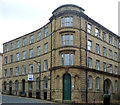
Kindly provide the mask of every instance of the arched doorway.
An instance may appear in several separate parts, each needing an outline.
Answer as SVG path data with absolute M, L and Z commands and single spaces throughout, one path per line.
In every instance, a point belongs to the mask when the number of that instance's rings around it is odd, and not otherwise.
M 103 96 L 104 101 L 104 105 L 110 105 L 110 99 L 111 87 L 111 81 L 108 79 L 107 78 L 104 82 L 104 98 Z
M 63 100 L 71 100 L 71 75 L 69 74 L 65 74 L 63 77 Z
M 9 84 L 9 94 L 12 95 L 12 81 L 10 81 Z
M 25 80 L 23 78 L 22 83 L 22 94 L 25 94 Z

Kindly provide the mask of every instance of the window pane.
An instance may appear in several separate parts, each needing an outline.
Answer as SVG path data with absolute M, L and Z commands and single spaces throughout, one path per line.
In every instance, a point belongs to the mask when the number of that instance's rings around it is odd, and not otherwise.
M 69 54 L 65 54 L 65 65 L 69 65 Z

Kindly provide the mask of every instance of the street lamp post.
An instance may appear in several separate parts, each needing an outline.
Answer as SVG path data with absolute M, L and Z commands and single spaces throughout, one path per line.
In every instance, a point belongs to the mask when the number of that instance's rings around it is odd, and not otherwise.
M 39 87 L 40 85 L 39 90 L 39 98 L 41 98 L 41 73 L 40 68 L 40 64 L 39 65 Z M 39 63 L 41 62 L 39 62 L 35 60 L 33 60 L 34 62 L 38 64 Z

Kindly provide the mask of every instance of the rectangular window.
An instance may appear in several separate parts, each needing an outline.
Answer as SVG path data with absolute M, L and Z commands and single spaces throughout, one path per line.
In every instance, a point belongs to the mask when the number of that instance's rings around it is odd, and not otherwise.
M 103 32 L 103 40 L 106 41 L 106 34 L 107 33 Z
M 13 61 L 13 55 L 10 55 L 10 63 L 14 62 Z
M 33 72 L 33 64 L 30 64 L 29 67 L 29 73 L 32 74 Z
M 32 90 L 33 86 L 33 85 L 32 81 L 29 81 L 28 84 L 29 90 Z
M 16 48 L 19 48 L 20 46 L 19 39 L 16 43 Z
M 26 38 L 23 38 L 23 46 L 26 46 Z
M 109 34 L 109 44 L 112 44 L 112 38 Z
M 25 75 L 26 70 L 26 66 L 24 64 L 22 67 L 22 74 Z
M 32 34 L 30 37 L 30 44 L 34 43 L 34 36 Z
M 37 41 L 40 41 L 41 39 L 41 32 L 38 32 L 37 37 Z
M 44 46 L 44 53 L 47 53 L 48 51 L 48 43 L 45 43 Z
M 119 43 L 119 50 L 120 48 L 120 41 Z
M 74 45 L 73 44 L 73 35 L 63 35 L 61 36 L 61 40 L 62 46 Z
M 117 52 L 115 52 L 114 54 L 114 58 L 117 62 Z
M 69 54 L 65 54 L 64 56 L 65 60 L 64 58 L 64 63 L 65 65 L 69 65 Z
M 37 65 L 37 72 L 40 72 L 41 68 L 40 62 L 38 62 Z
M 18 52 L 16 55 L 16 61 L 19 61 L 20 60 L 20 56 Z
M 117 39 L 114 39 L 114 46 L 117 47 Z
M 48 69 L 48 60 L 44 60 L 44 71 L 47 71 Z
M 29 58 L 32 58 L 33 56 L 33 49 L 30 49 L 29 52 Z
M 113 59 L 112 58 L 112 50 L 109 50 L 109 58 Z
M 117 74 L 117 66 L 115 66 L 115 74 Z
M 5 52 L 9 51 L 8 50 L 8 45 L 5 45 Z
M 11 50 L 15 49 L 14 48 L 14 46 L 12 42 L 11 44 Z
M 48 35 L 48 27 L 47 27 L 44 29 L 45 33 L 45 37 L 49 36 Z
M 73 54 L 72 53 L 70 54 L 61 54 L 61 64 L 64 65 L 73 65 Z
M 10 68 L 10 76 L 14 75 L 13 74 L 13 68 Z
M 64 27 L 65 25 L 65 27 L 69 26 L 73 26 L 73 17 L 71 15 L 70 17 L 68 16 L 64 17 L 62 17 L 61 20 L 61 27 Z
M 38 47 L 37 48 L 37 56 L 41 55 L 40 54 L 41 48 L 40 46 Z
M 103 56 L 106 56 L 106 47 L 103 47 Z
M 96 44 L 96 53 L 99 54 L 99 44 Z
M 109 73 L 112 73 L 112 65 L 110 63 L 109 68 Z
M 90 50 L 91 52 L 92 48 L 92 41 L 88 40 L 88 50 Z
M 107 63 L 103 62 L 103 72 L 106 72 L 106 64 Z
M 20 75 L 19 74 L 19 69 L 20 68 L 16 67 L 16 76 Z
M 26 58 L 26 51 L 23 51 L 22 54 L 22 59 L 25 60 Z
M 91 89 L 92 87 L 92 77 L 90 76 L 88 76 L 88 89 Z
M 98 28 L 96 28 L 95 31 L 95 36 L 97 37 L 101 37 L 99 35 L 100 33 Z
M 88 58 L 88 68 L 92 68 L 92 58 Z
M 88 23 L 87 28 L 88 33 L 92 33 L 92 26 L 93 25 L 89 24 Z
M 7 69 L 5 69 L 4 72 L 4 77 L 7 77 Z
M 7 55 L 5 58 L 5 64 L 7 64 Z
M 100 65 L 100 61 L 98 60 L 96 60 L 96 70 L 99 70 Z

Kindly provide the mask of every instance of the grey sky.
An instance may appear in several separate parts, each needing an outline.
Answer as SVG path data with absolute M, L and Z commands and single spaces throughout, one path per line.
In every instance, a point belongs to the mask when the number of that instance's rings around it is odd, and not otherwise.
M 93 19 L 112 31 L 117 34 L 118 32 L 118 4 L 119 0 L 0 0 L 0 37 L 1 35 L 0 42 L 0 52 L 3 52 L 3 46 L 2 44 L 6 42 L 33 31 L 41 27 L 46 24 L 49 20 L 50 16 L 52 15 L 52 11 L 58 7 L 64 4 L 74 4 L 79 6 L 85 9 L 85 14 L 86 14 Z

